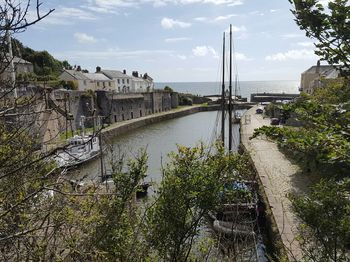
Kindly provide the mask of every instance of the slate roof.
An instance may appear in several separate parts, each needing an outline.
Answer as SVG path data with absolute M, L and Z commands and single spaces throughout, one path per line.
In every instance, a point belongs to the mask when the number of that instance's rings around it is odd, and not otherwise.
M 332 76 L 336 75 L 338 71 L 334 66 L 328 65 L 320 65 L 319 67 L 317 66 L 313 66 L 311 67 L 302 74 L 313 74 L 317 73 L 317 70 L 322 75 L 326 77 L 329 75 L 333 75 Z
M 13 59 L 14 64 L 32 64 L 32 63 L 21 58 L 14 56 Z M 5 63 L 6 63 L 10 62 L 10 58 L 9 54 L 6 54 L 6 58 L 5 55 L 3 58 Z
M 66 72 L 76 79 L 77 80 L 90 80 L 89 78 L 84 75 L 81 71 L 71 70 L 69 70 L 65 69 L 65 73 Z
M 105 75 L 100 73 L 84 73 L 82 74 L 90 80 L 97 81 L 113 81 Z
M 131 78 L 131 77 L 127 75 L 120 71 L 116 70 L 102 70 L 101 72 L 108 77 L 112 79 L 121 78 Z

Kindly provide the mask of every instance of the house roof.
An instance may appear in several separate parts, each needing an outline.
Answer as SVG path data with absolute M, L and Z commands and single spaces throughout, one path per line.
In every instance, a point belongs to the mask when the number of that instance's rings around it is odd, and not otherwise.
M 76 79 L 77 80 L 89 80 L 89 78 L 88 78 L 80 71 L 72 70 L 68 70 L 66 69 L 63 71 L 67 73 Z
M 137 77 L 131 76 L 131 79 L 136 82 L 145 82 L 145 79 Z
M 16 64 L 32 64 L 32 63 L 21 58 L 17 57 L 13 57 L 13 62 Z
M 127 75 L 120 71 L 116 70 L 102 70 L 101 72 L 108 77 L 112 79 L 121 78 L 131 78 L 131 77 Z
M 311 67 L 302 74 L 313 74 L 320 73 L 321 75 L 328 76 L 328 75 L 337 71 L 338 71 L 335 66 L 327 65 L 322 65 L 318 66 L 313 66 Z
M 23 59 L 19 57 L 14 56 L 13 58 L 13 62 L 16 64 L 32 64 L 32 63 Z M 5 60 L 2 60 L 6 63 L 10 62 L 11 60 L 10 56 L 9 54 L 5 54 L 7 55 L 2 58 Z
M 97 81 L 113 81 L 105 75 L 100 73 L 84 73 L 82 74 L 90 80 Z

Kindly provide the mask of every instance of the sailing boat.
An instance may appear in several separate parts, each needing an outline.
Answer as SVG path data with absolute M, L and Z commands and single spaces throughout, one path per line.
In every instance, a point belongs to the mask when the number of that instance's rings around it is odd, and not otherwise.
M 258 212 L 258 206 L 259 200 L 257 187 L 258 185 L 254 179 L 242 176 L 236 171 L 231 171 L 235 173 L 232 177 L 223 177 L 223 189 L 220 193 L 220 202 L 215 209 L 208 213 L 209 218 L 212 223 L 212 229 L 219 235 L 220 239 L 226 241 L 228 253 L 232 252 L 236 254 L 248 255 L 250 257 L 245 261 L 260 261 L 257 254 L 257 239 L 259 235 L 257 228 Z M 225 123 L 225 112 L 228 108 L 229 122 L 229 134 L 228 149 L 232 152 L 233 133 L 232 135 L 234 120 L 236 117 L 234 105 L 232 97 L 232 27 L 230 24 L 230 61 L 229 84 L 229 89 L 226 93 L 225 86 L 225 35 L 224 33 L 223 58 L 222 98 L 222 124 L 221 135 L 222 142 L 224 145 Z M 236 88 L 237 86 L 237 75 L 236 77 Z

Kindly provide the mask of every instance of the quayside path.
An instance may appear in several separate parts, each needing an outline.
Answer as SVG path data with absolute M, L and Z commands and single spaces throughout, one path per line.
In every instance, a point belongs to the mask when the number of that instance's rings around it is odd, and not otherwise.
M 301 257 L 301 250 L 297 238 L 297 231 L 298 221 L 292 211 L 291 207 L 291 203 L 287 195 L 292 192 L 299 193 L 306 192 L 310 182 L 308 178 L 302 175 L 298 166 L 290 162 L 279 150 L 276 143 L 269 141 L 263 137 L 248 139 L 252 136 L 255 129 L 265 125 L 270 125 L 270 118 L 264 118 L 262 114 L 255 114 L 256 106 L 246 112 L 241 121 L 241 142 L 243 146 L 250 155 L 256 170 L 268 203 L 266 203 L 270 208 L 272 213 L 273 219 L 277 227 L 279 234 L 287 252 L 290 261 L 298 261 Z

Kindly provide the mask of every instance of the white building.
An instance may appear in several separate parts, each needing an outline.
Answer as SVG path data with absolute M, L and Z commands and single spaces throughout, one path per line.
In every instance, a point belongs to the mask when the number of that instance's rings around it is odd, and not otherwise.
M 320 65 L 319 61 L 316 66 L 313 66 L 301 74 L 300 92 L 301 91 L 302 91 L 309 94 L 313 94 L 315 90 L 316 89 L 322 87 L 322 80 L 330 79 L 334 79 L 339 77 L 340 73 L 336 66 L 326 65 Z
M 115 89 L 117 92 L 126 93 L 131 92 L 132 82 L 132 78 L 126 74 L 126 70 L 123 70 L 123 72 L 116 70 L 102 70 L 98 67 L 96 71 L 96 73 L 101 74 L 101 73 L 107 77 L 115 82 Z
M 116 89 L 115 81 L 114 81 L 103 74 L 97 73 L 83 73 L 83 75 L 89 79 L 90 83 L 94 84 L 93 85 L 93 89 L 91 90 L 98 90 L 115 91 Z
M 91 73 L 84 73 L 80 71 L 74 70 L 64 70 L 59 77 L 59 79 L 68 82 L 72 81 L 77 88 L 77 89 L 82 91 L 91 90 L 95 91 L 98 90 L 106 90 L 111 91 L 115 90 L 115 82 L 104 75 L 103 74 Z
M 16 75 L 21 74 L 33 73 L 34 71 L 34 67 L 32 63 L 21 58 L 17 57 L 13 57 L 14 70 L 16 74 Z M 11 79 L 11 75 L 12 71 L 10 64 L 11 59 L 10 58 L 8 54 L 1 63 L 0 61 L 0 73 L 1 71 L 0 78 L 2 80 L 6 80 L 6 81 Z

